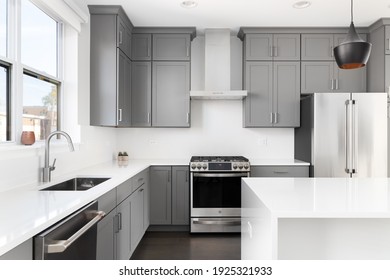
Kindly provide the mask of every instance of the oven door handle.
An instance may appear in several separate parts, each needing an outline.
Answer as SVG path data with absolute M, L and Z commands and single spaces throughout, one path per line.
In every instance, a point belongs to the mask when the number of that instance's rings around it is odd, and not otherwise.
M 195 173 L 194 171 L 193 176 L 196 177 L 248 177 L 248 173 Z
M 232 226 L 237 225 L 241 225 L 241 220 L 237 219 L 225 220 L 217 220 L 199 219 L 193 219 L 193 223 L 195 224 L 208 225 L 228 225 Z

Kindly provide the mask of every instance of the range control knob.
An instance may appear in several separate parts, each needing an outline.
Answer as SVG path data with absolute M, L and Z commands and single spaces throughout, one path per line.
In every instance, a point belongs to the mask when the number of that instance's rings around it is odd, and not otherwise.
M 201 170 L 199 169 L 201 169 L 201 164 L 197 164 L 197 169 Z
M 240 168 L 238 169 L 243 169 L 243 164 L 241 162 L 238 167 Z
M 202 167 L 205 171 L 207 168 L 207 164 L 205 162 L 202 166 Z
M 233 165 L 233 169 L 235 169 L 235 171 L 238 167 L 238 165 L 234 163 Z
M 192 163 L 194 164 L 191 164 L 191 169 L 196 169 L 196 164 Z
M 249 169 L 249 164 L 247 163 L 245 163 L 244 166 L 245 169 Z

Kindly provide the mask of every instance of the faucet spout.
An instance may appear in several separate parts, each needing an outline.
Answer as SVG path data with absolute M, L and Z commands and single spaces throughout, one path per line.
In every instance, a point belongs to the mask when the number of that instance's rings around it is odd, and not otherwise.
M 50 133 L 45 142 L 45 161 L 43 169 L 43 182 L 50 182 L 51 178 L 51 173 L 55 168 L 55 159 L 52 166 L 51 167 L 49 163 L 50 147 L 50 142 L 53 136 L 56 135 L 61 135 L 65 137 L 68 143 L 69 149 L 72 153 L 74 150 L 74 146 L 71 138 L 66 132 L 62 131 L 55 131 L 51 133 Z

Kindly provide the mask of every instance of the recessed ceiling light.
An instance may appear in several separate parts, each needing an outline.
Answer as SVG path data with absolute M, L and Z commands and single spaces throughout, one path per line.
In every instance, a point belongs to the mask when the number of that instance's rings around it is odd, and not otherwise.
M 297 1 L 299 2 L 295 2 L 293 5 L 293 7 L 297 9 L 301 9 L 309 7 L 311 4 L 311 2 L 307 1 Z
M 199 4 L 195 1 L 182 1 L 180 5 L 184 8 L 189 8 L 187 9 L 194 8 Z

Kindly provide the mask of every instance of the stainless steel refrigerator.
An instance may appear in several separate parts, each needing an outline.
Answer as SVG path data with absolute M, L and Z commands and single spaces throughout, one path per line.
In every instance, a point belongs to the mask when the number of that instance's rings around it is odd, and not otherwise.
M 301 99 L 301 127 L 295 129 L 295 158 L 311 163 L 310 172 L 310 177 L 387 177 L 387 93 L 364 93 L 316 93 Z

